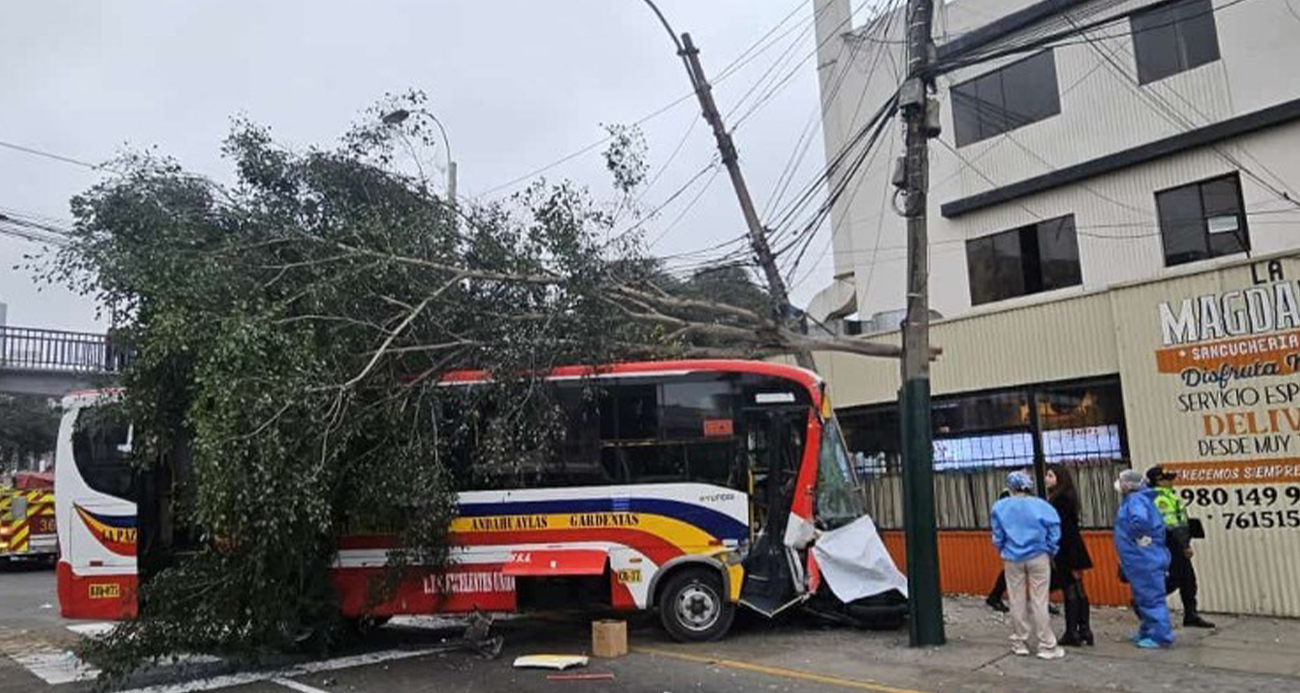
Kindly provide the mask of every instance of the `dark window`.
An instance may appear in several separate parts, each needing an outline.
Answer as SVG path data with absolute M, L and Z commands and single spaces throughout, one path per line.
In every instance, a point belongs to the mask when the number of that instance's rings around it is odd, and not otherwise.
M 811 400 L 807 391 L 784 379 L 732 374 L 699 374 L 672 378 L 635 378 L 553 382 L 548 388 L 548 405 L 559 409 L 561 429 L 552 444 L 510 456 L 508 463 L 490 461 L 484 453 L 495 445 L 493 423 L 500 407 L 499 398 L 513 395 L 470 387 L 449 389 L 441 399 L 437 421 L 448 452 L 447 462 L 460 490 L 585 486 L 698 481 L 746 491 L 750 478 L 746 456 L 747 412 L 790 409 L 803 421 Z M 799 444 L 792 459 L 798 460 Z
M 976 305 L 1082 284 L 1081 272 L 1073 215 L 1062 217 L 967 241 L 969 276 L 972 304 Z
M 737 424 L 733 410 L 736 390 L 732 379 L 716 378 L 666 381 L 659 384 L 612 384 L 606 388 L 607 396 L 601 399 L 600 462 L 611 483 L 658 483 L 694 481 L 735 487 L 743 481 Z
M 1220 58 L 1214 17 L 1214 9 L 1210 0 L 1185 0 L 1132 16 L 1131 21 L 1139 83 L 1146 84 L 1211 62 Z
M 1044 291 L 1079 285 L 1082 281 L 1076 233 L 1072 215 L 1038 223 L 1036 228 L 1038 271 Z
M 1117 377 L 1082 381 L 1042 384 L 997 391 L 942 396 L 932 400 L 933 452 L 936 516 L 941 529 L 988 528 L 988 512 L 1004 487 L 1007 473 L 1017 469 L 1034 470 L 1037 444 L 1044 464 L 1066 465 L 1073 473 L 1082 503 L 1082 523 L 1089 527 L 1109 526 L 1113 519 L 1118 497 L 1111 486 L 1118 472 L 1128 467 L 1121 389 Z M 898 411 L 895 403 L 837 411 L 837 416 L 862 483 L 867 512 L 881 528 L 896 528 L 902 526 L 902 459 Z M 1033 405 L 1038 409 L 1037 421 L 1031 414 Z
M 621 385 L 610 389 L 600 403 L 601 427 L 601 438 L 608 440 L 631 440 L 652 438 L 656 437 L 658 429 L 657 390 L 656 385 Z
M 663 385 L 663 395 L 661 413 L 665 437 L 669 439 L 696 439 L 708 437 L 729 436 L 734 425 L 732 409 L 733 390 L 731 382 L 721 381 L 700 382 L 670 382 Z
M 136 500 L 135 473 L 129 462 L 130 452 L 130 426 L 116 415 L 116 407 L 109 406 L 83 410 L 78 416 L 72 437 L 73 455 L 77 469 L 85 483 L 93 490 L 118 498 L 132 501 Z
M 954 86 L 951 90 L 956 143 L 958 147 L 988 138 L 1055 115 L 1061 111 L 1053 51 L 1048 50 Z
M 1027 395 L 1022 391 L 1011 391 L 935 400 L 932 406 L 933 430 L 937 437 L 959 432 L 1000 432 L 1024 426 L 1027 406 Z
M 1170 266 L 1249 251 L 1250 245 L 1238 174 L 1234 173 L 1229 175 L 1156 193 L 1158 212 L 1166 265 Z

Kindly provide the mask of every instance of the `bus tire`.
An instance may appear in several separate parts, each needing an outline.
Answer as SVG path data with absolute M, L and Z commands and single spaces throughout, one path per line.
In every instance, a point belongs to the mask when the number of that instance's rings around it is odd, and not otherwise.
M 364 636 L 374 630 L 383 626 L 389 622 L 392 616 L 384 616 L 369 615 L 346 619 L 347 629 L 353 636 Z
M 658 592 L 658 605 L 661 621 L 665 629 L 672 638 L 681 642 L 707 642 L 719 639 L 727 633 L 735 617 L 735 607 L 726 597 L 721 576 L 714 570 L 703 568 L 685 568 L 670 574 Z

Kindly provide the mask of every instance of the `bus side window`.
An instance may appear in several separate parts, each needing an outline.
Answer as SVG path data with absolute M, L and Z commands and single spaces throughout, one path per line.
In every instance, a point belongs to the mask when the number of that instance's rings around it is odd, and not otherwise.
M 91 489 L 117 498 L 136 501 L 135 474 L 129 462 L 131 427 L 106 410 L 85 409 L 79 414 L 72 436 L 74 462 L 83 479 Z
M 663 383 L 661 401 L 662 435 L 674 458 L 681 457 L 682 480 L 719 485 L 740 490 L 746 489 L 745 480 L 738 470 L 743 469 L 737 454 L 740 440 L 737 434 L 734 382 L 729 379 L 714 379 Z
M 585 486 L 608 484 L 611 480 L 600 456 L 600 414 L 596 392 L 590 391 L 580 383 L 564 383 L 555 385 L 551 391 L 556 402 L 564 414 L 565 427 L 564 436 L 547 465 L 543 480 L 543 486 Z

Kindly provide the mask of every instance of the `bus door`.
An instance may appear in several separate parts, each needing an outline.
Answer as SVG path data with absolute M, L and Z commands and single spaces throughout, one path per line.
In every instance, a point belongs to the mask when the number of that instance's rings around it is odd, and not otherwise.
M 808 413 L 807 407 L 784 406 L 748 409 L 744 410 L 745 454 L 748 463 L 751 530 L 751 548 L 743 562 L 745 576 L 741 592 L 741 603 L 763 614 L 771 616 L 799 602 L 801 597 L 796 588 L 799 566 L 797 554 L 786 546 L 783 541 L 804 444 L 804 434 Z

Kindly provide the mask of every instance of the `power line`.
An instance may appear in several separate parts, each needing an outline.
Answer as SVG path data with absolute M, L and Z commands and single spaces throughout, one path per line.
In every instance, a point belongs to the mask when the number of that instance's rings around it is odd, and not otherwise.
M 883 36 L 888 34 L 895 18 L 901 19 L 905 13 L 897 10 L 899 4 L 895 3 L 883 8 L 866 30 L 857 33 L 856 39 L 861 43 L 870 39 L 873 43 L 889 45 L 895 42 L 885 39 L 878 39 L 871 34 L 878 33 Z M 894 61 L 893 52 L 887 48 L 882 48 L 877 51 L 864 79 L 869 82 L 876 72 L 882 55 L 888 57 L 893 70 L 895 82 L 899 81 L 901 77 L 898 66 Z M 834 245 L 834 230 L 833 228 L 816 259 L 803 276 L 793 282 L 797 286 L 807 280 L 820 266 L 822 260 Z M 883 220 L 885 204 L 892 188 L 885 185 L 876 226 L 875 245 L 879 246 L 884 227 Z M 863 88 L 850 123 L 856 120 L 864 103 L 868 90 Z M 890 138 L 890 148 L 887 160 L 893 159 L 897 138 Z M 866 287 L 870 286 L 875 267 L 873 262 L 868 272 Z M 850 207 L 860 188 L 855 186 L 853 193 L 846 204 Z M 797 267 L 797 261 L 791 269 L 792 277 Z M 845 73 L 855 65 L 851 63 L 846 68 Z M 811 235 L 805 245 L 805 251 L 812 238 Z
M 652 248 L 658 243 L 681 222 L 686 215 L 699 201 L 708 190 L 716 179 L 721 170 L 715 163 L 712 167 L 712 174 L 692 199 L 688 202 L 674 219 L 653 239 L 648 244 L 647 248 Z
M 41 233 L 30 230 L 18 225 L 14 225 L 7 221 L 0 220 L 0 234 L 18 238 L 25 240 L 62 247 L 68 245 L 70 241 L 65 237 Z
M 0 146 L 12 150 L 65 163 L 71 164 L 97 171 L 104 170 L 110 170 L 103 164 L 95 164 L 84 160 L 35 148 L 4 141 L 0 141 Z
M 777 213 L 780 219 L 771 225 L 776 229 L 774 238 L 779 238 L 785 231 L 787 224 L 809 204 L 823 185 L 831 181 L 840 168 L 853 151 L 870 133 L 896 96 L 892 93 L 887 102 L 854 136 L 850 138 L 830 160 L 819 175 L 803 188 L 801 193 L 785 207 Z M 865 29 L 864 33 L 886 33 L 896 13 L 891 13 L 887 10 L 880 15 Z M 853 64 L 849 61 L 822 107 L 827 108 L 838 92 Z M 865 80 L 870 80 L 879 64 L 880 54 L 886 51 L 881 51 L 876 54 Z M 850 123 L 855 122 L 865 99 L 865 90 L 864 97 L 860 98 Z M 814 217 L 827 213 L 822 206 L 814 213 Z M 847 184 L 850 176 L 841 176 L 840 184 Z
M 662 202 L 635 223 L 623 230 L 616 233 L 614 239 L 620 238 L 640 228 L 645 224 L 656 217 L 660 212 L 688 190 L 698 180 L 711 171 L 716 174 L 719 160 L 715 157 Z
M 812 142 L 810 135 L 819 115 L 823 114 L 835 101 L 856 63 L 858 49 L 867 38 L 873 38 L 873 34 L 887 34 L 895 16 L 898 2 L 893 2 L 879 11 L 864 28 L 854 34 L 856 42 L 839 72 L 835 83 L 819 101 L 818 106 L 810 117 L 782 174 L 778 179 L 777 187 L 773 192 L 773 196 L 765 207 L 764 216 L 769 218 L 789 188 L 795 170 L 802 161 Z M 888 54 L 887 50 L 878 50 L 863 79 L 869 83 L 874 75 L 882 54 Z M 865 102 L 868 90 L 863 89 L 849 123 L 856 121 Z M 845 50 L 842 43 L 834 61 L 838 63 Z
M 68 229 L 58 227 L 47 224 L 16 217 L 4 213 L 0 213 L 0 221 L 12 226 L 17 226 L 60 237 L 66 236 L 69 233 Z
M 536 168 L 525 174 L 483 191 L 480 195 L 490 195 L 536 177 L 542 173 L 590 152 L 609 142 L 613 138 L 607 135 L 573 152 L 542 166 Z M 752 44 L 718 74 L 713 81 L 715 85 L 737 72 L 740 67 L 752 60 L 763 52 L 753 53 L 753 49 L 773 33 L 770 31 Z M 640 125 L 659 116 L 680 104 L 695 98 L 695 92 L 692 91 L 681 96 L 662 107 L 633 122 L 633 125 Z M 777 25 L 777 29 L 804 5 L 800 4 Z
M 978 48 L 938 62 L 932 66 L 935 74 L 941 74 L 1000 58 L 1046 48 L 1087 43 L 1087 38 L 1064 41 L 1069 38 L 1082 35 L 1088 31 L 1119 22 L 1143 11 L 1146 7 L 1138 7 L 1080 25 L 1074 22 L 1067 11 L 1055 16 L 1054 21 L 1059 25 L 1063 20 L 1071 23 L 1071 28 L 1040 35 L 1022 43 L 995 44 Z M 1110 35 L 1100 36 L 1096 38 L 1121 38 L 1170 26 L 1179 20 L 1171 20 L 1170 22 Z M 1218 6 L 1212 6 L 1210 10 L 1183 16 L 1183 20 L 1218 12 L 1248 0 L 1230 0 Z M 1016 37 L 1021 39 L 1025 34 Z
M 1189 131 L 1196 125 L 1184 117 L 1160 95 L 1152 91 L 1143 90 L 1135 77 L 1127 72 L 1115 59 L 1113 54 L 1103 48 L 1084 31 L 1081 35 L 1096 54 L 1102 57 L 1110 67 L 1113 75 L 1117 76 L 1130 92 L 1136 94 L 1138 99 L 1175 127 L 1185 132 Z M 1236 158 L 1217 145 L 1211 143 L 1210 148 L 1228 163 L 1237 167 L 1249 177 L 1281 199 L 1300 205 L 1300 201 L 1293 199 L 1289 192 L 1280 191 Z M 1176 95 L 1202 118 L 1209 119 L 1192 104 L 1171 88 L 1170 92 Z M 1234 0 L 1220 7 L 1225 7 L 1245 0 Z M 1074 25 L 1073 20 L 1066 14 L 1065 19 Z M 1287 183 L 1279 178 L 1285 188 Z
M 607 135 L 573 152 L 532 170 L 527 173 L 484 191 L 480 194 L 486 196 L 514 186 L 520 183 L 534 178 L 540 174 L 590 152 L 614 139 L 611 135 Z M 692 92 L 679 97 L 666 105 L 633 122 L 633 125 L 640 125 L 670 110 L 680 104 L 694 98 L 696 94 Z

